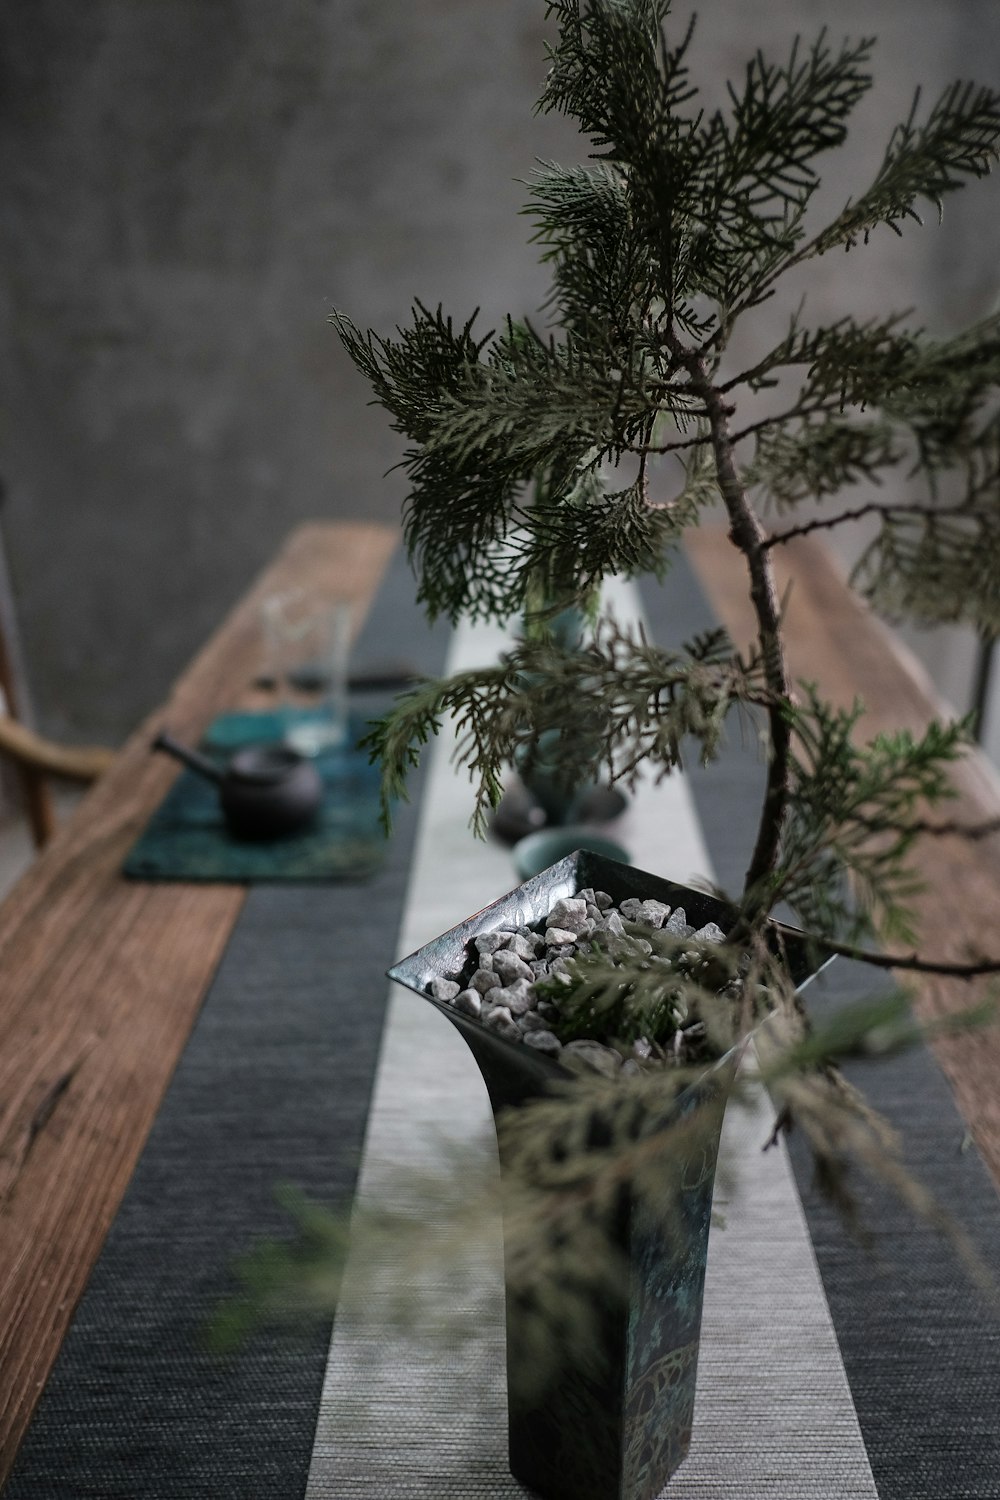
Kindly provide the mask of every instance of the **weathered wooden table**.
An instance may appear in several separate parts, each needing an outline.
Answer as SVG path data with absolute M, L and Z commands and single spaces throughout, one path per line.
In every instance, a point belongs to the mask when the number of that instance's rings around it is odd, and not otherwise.
M 358 524 L 302 527 L 181 678 L 167 704 L 139 729 L 75 815 L 0 908 L 0 1481 L 7 1475 L 131 1180 L 208 990 L 248 898 L 245 886 L 128 883 L 119 875 L 123 859 L 177 772 L 165 759 L 148 754 L 149 741 L 160 724 L 193 741 L 217 711 L 245 702 L 259 661 L 258 608 L 263 595 L 293 583 L 368 606 L 396 546 L 396 535 L 387 529 Z M 840 703 L 860 695 L 869 705 L 868 730 L 924 723 L 934 707 L 926 687 L 896 652 L 886 632 L 849 593 L 822 548 L 805 539 L 794 546 L 798 584 L 789 604 L 793 672 L 817 681 Z M 969 845 L 942 838 L 930 850 L 932 892 L 923 903 L 925 949 L 954 956 L 956 918 L 975 910 L 984 932 L 1000 933 L 1000 838 Z M 935 1047 L 965 1123 L 996 1183 L 1000 1181 L 1000 1030 L 940 1040 Z M 687 551 L 691 567 L 717 617 L 741 640 L 748 627 L 740 607 L 739 562 L 720 531 L 707 529 L 694 536 Z M 964 764 L 955 816 L 973 821 L 994 814 L 999 804 L 994 775 L 975 755 Z M 922 984 L 915 1005 L 930 1019 L 974 999 L 972 986 Z M 872 1462 L 879 1488 L 842 1492 L 921 1500 L 933 1491 L 899 1488 L 907 1471 L 876 1455 Z M 152 1484 L 122 1478 L 124 1489 L 66 1486 L 59 1494 L 189 1495 L 164 1473 Z M 983 1498 L 1000 1492 L 994 1437 L 975 1477 L 953 1494 Z M 258 1490 L 244 1477 L 214 1494 L 276 1495 L 273 1482 Z M 466 1483 L 467 1496 L 516 1493 L 501 1484 L 477 1480 Z M 315 1476 L 309 1496 L 354 1496 Z M 30 1475 L 14 1493 L 57 1499 L 56 1489 L 32 1488 Z M 304 1478 L 292 1476 L 287 1493 L 303 1495 Z M 435 1490 L 403 1486 L 398 1493 L 430 1496 Z M 393 951 L 379 951 L 371 963 L 391 962 Z M 365 1487 L 359 1478 L 357 1495 L 389 1493 Z M 985 1371 L 974 1372 L 980 1398 Z
M 265 595 L 293 586 L 357 601 L 362 619 L 397 539 L 389 529 L 357 524 L 302 527 L 180 678 L 166 704 L 133 734 L 115 763 L 0 908 L 0 1476 L 6 1473 L 134 1167 L 223 950 L 246 899 L 246 886 L 126 883 L 120 872 L 125 857 L 178 771 L 166 758 L 148 753 L 155 731 L 167 724 L 180 739 L 195 741 L 216 712 L 255 700 L 251 685 L 261 662 L 259 606 Z

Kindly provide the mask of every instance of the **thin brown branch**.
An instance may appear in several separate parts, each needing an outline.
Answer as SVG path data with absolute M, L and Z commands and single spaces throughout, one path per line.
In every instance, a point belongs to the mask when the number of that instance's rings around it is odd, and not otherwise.
M 791 766 L 791 725 L 784 710 L 791 693 L 781 633 L 781 610 L 774 577 L 764 544 L 766 535 L 736 468 L 734 449 L 736 440 L 728 428 L 733 409 L 712 382 L 704 356 L 697 350 L 686 350 L 675 341 L 672 345 L 675 355 L 688 369 L 692 386 L 704 403 L 709 425 L 719 487 L 730 521 L 730 538 L 745 557 L 750 579 L 750 595 L 757 621 L 761 660 L 770 701 L 767 712 L 770 734 L 767 781 L 753 853 L 746 873 L 744 892 L 750 895 L 751 905 L 776 863 L 789 797 Z
M 832 954 L 861 962 L 880 969 L 896 969 L 917 973 L 968 980 L 992 974 L 1000 974 L 1000 957 L 986 957 L 964 962 L 924 959 L 915 954 L 897 954 L 873 952 L 850 944 L 840 943 L 825 936 L 820 940 L 824 949 Z
M 920 835 L 935 836 L 957 836 L 972 841 L 978 841 L 1000 833 L 1000 816 L 980 824 L 966 824 L 957 819 L 936 823 L 927 822 L 916 824 L 916 830 Z
M 734 434 L 727 432 L 727 441 L 734 447 L 743 440 L 776 425 L 780 425 L 790 420 L 826 412 L 830 409 L 829 402 L 824 400 L 760 419 Z M 713 441 L 708 433 L 694 438 L 661 445 L 632 446 L 628 451 L 639 453 L 664 454 Z M 716 389 L 720 396 L 720 402 L 729 416 L 734 409 L 721 401 L 721 387 Z M 706 409 L 705 416 L 711 416 Z
M 834 516 L 816 519 L 773 534 L 764 541 L 763 546 L 767 549 L 819 530 L 827 529 L 874 514 L 885 516 L 899 515 L 934 516 L 939 517 L 946 516 L 952 512 L 931 504 L 882 504 L 878 502 L 870 502 L 854 509 L 842 512 Z
M 743 440 L 769 428 L 792 420 L 828 412 L 831 408 L 830 402 L 826 399 L 792 408 L 784 412 L 762 418 L 730 436 L 730 441 L 734 447 Z
M 962 838 L 974 842 L 979 841 L 1000 833 L 1000 816 L 977 824 L 965 822 L 959 819 L 938 821 L 916 820 L 907 826 L 909 831 L 921 836 Z M 875 833 L 885 831 L 876 821 L 857 817 L 856 822 Z
M 693 438 L 658 445 L 652 444 L 630 445 L 624 450 L 645 457 L 649 455 L 661 455 L 710 444 L 712 440 L 710 433 L 703 433 Z

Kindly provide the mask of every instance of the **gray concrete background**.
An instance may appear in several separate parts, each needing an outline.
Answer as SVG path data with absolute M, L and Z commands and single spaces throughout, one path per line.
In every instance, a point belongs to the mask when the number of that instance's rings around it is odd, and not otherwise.
M 44 727 L 67 737 L 119 739 L 164 689 L 295 521 L 312 516 L 397 518 L 403 490 L 399 475 L 382 478 L 399 451 L 325 321 L 332 305 L 382 330 L 405 318 L 413 295 L 464 315 L 479 303 L 485 316 L 536 311 L 545 287 L 518 210 L 534 158 L 580 154 L 565 121 L 531 116 L 545 71 L 543 0 L 8 0 L 0 9 L 0 128 L 3 210 L 0 228 L 0 467 L 9 495 L 1 518 L 35 696 Z M 1000 23 L 995 0 L 773 0 L 765 6 L 718 0 L 704 5 L 694 57 L 710 103 L 757 45 L 780 56 L 795 32 L 880 33 L 876 90 L 859 112 L 850 148 L 830 179 L 830 206 L 864 185 L 918 80 L 932 93 L 953 75 L 1000 79 Z M 920 304 L 926 325 L 942 330 L 987 311 L 997 294 L 997 182 L 948 201 L 945 223 L 821 265 L 807 280 L 815 317 Z M 941 683 L 963 707 L 971 669 L 968 645 L 947 635 L 923 646 Z

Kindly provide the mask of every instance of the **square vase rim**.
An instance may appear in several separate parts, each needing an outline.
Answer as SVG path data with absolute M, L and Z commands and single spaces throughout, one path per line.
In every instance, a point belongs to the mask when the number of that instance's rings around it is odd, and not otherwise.
M 496 929 L 486 919 L 520 892 L 554 883 L 554 877 L 576 874 L 582 861 L 597 864 L 613 873 L 652 881 L 711 903 L 720 911 L 734 914 L 735 909 L 719 897 L 660 875 L 655 875 L 593 851 L 579 848 L 522 882 L 397 961 L 385 971 L 389 978 L 414 992 L 456 1024 L 456 1013 L 451 1005 L 436 999 L 406 974 L 426 953 L 451 935 L 466 932 L 462 947 L 475 936 Z M 786 942 L 802 946 L 809 940 L 804 930 L 774 918 L 769 918 L 769 927 Z M 489 1035 L 492 1041 L 518 1054 L 523 1053 L 524 1043 L 503 1038 L 473 1017 L 462 1015 L 462 1022 Z M 548 1067 L 554 1081 L 575 1079 L 576 1075 L 554 1059 L 532 1050 L 534 1058 Z M 834 954 L 829 954 L 795 985 L 798 994 L 832 961 Z M 739 1043 L 706 1067 L 706 1074 L 728 1064 L 741 1049 Z

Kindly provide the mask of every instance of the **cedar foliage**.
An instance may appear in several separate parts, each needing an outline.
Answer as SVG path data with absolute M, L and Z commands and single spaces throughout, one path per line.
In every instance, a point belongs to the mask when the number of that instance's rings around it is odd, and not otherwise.
M 491 334 L 415 303 L 411 324 L 388 338 L 333 318 L 346 349 L 407 442 L 405 536 L 429 616 L 498 618 L 574 602 L 591 608 L 601 579 L 615 572 L 668 571 L 672 551 L 711 502 L 725 505 L 758 621 L 758 648 L 744 661 L 724 637 L 675 657 L 606 626 L 578 656 L 533 632 L 495 669 L 417 688 L 373 735 L 389 799 L 404 792 L 406 772 L 446 714 L 457 715 L 478 791 L 473 825 L 482 834 L 514 753 L 547 729 L 562 725 L 568 778 L 596 770 L 628 780 L 641 766 L 666 774 L 693 750 L 711 760 L 728 710 L 751 705 L 768 723 L 769 775 L 756 849 L 739 901 L 751 929 L 778 900 L 792 900 L 821 937 L 909 936 L 907 856 L 927 804 L 948 796 L 947 767 L 962 750 L 964 727 L 933 725 L 925 735 L 859 745 L 855 725 L 788 680 L 769 551 L 800 531 L 796 506 L 905 471 L 904 498 L 869 505 L 879 525 L 854 578 L 877 609 L 925 622 L 962 621 L 991 634 L 1000 626 L 1000 315 L 946 339 L 933 339 L 895 315 L 809 327 L 800 311 L 782 338 L 736 372 L 727 357 L 733 330 L 793 268 L 837 250 L 858 253 L 877 230 L 899 233 L 926 208 L 990 169 L 1000 140 L 1000 94 L 955 83 L 926 109 L 917 95 L 907 119 L 892 132 L 876 177 L 825 226 L 809 222 L 822 154 L 843 143 L 852 111 L 869 88 L 873 41 L 795 43 L 783 64 L 756 55 L 728 90 L 728 108 L 704 112 L 688 65 L 695 27 L 673 31 L 670 0 L 550 0 L 556 36 L 538 109 L 571 115 L 590 144 L 586 166 L 539 165 L 525 206 L 552 278 L 546 331 L 513 316 Z M 740 424 L 743 397 L 779 387 L 783 394 L 772 413 Z M 832 527 L 860 513 L 846 506 L 804 526 Z M 573 705 L 586 702 L 587 736 Z
M 901 234 L 949 194 L 990 171 L 1000 144 L 1000 94 L 957 82 L 927 107 L 918 93 L 908 116 L 891 134 L 876 175 L 826 224 L 811 223 L 821 156 L 843 143 L 853 109 L 871 86 L 872 40 L 795 42 L 784 63 L 753 56 L 720 110 L 703 111 L 689 66 L 695 27 L 674 28 L 671 0 L 548 0 L 555 34 L 538 109 L 570 115 L 590 144 L 587 165 L 539 164 L 525 206 L 551 279 L 545 330 L 514 316 L 490 333 L 416 302 L 409 326 L 385 336 L 333 317 L 343 345 L 407 444 L 405 538 L 429 616 L 526 619 L 525 636 L 493 667 L 415 686 L 370 736 L 383 767 L 386 810 L 445 718 L 458 721 L 458 754 L 477 786 L 473 825 L 483 834 L 510 764 L 542 736 L 559 730 L 567 780 L 669 775 L 692 752 L 711 762 L 731 711 L 755 716 L 767 747 L 767 786 L 729 948 L 715 962 L 744 976 L 734 1014 L 676 966 L 665 990 L 655 966 L 627 946 L 576 962 L 576 1016 L 625 1042 L 663 1015 L 697 1020 L 724 1048 L 768 1016 L 760 1062 L 783 1126 L 797 1119 L 815 1150 L 820 1182 L 849 1216 L 848 1165 L 858 1162 L 947 1232 L 980 1275 L 973 1250 L 904 1170 L 889 1132 L 835 1071 L 837 1058 L 891 1051 L 923 1036 L 899 992 L 851 1009 L 811 1032 L 763 935 L 768 911 L 787 900 L 827 949 L 865 957 L 878 967 L 970 977 L 1000 970 L 992 955 L 952 964 L 871 946 L 874 939 L 913 943 L 911 850 L 924 832 L 955 830 L 926 811 L 950 796 L 949 772 L 969 738 L 965 723 L 932 723 L 925 732 L 860 737 L 861 706 L 844 713 L 788 676 L 770 552 L 792 537 L 874 514 L 879 526 L 854 579 L 877 610 L 927 623 L 965 622 L 990 635 L 1000 628 L 1000 314 L 941 339 L 895 315 L 810 326 L 802 309 L 782 337 L 734 370 L 731 335 L 796 267 L 838 251 L 860 257 L 873 234 Z M 594 1243 L 594 1214 L 628 1183 L 667 1211 L 678 1157 L 614 1125 L 641 1105 L 662 1112 L 698 1069 L 643 1070 L 626 1091 L 598 1078 L 518 1113 L 503 1126 L 511 1181 L 504 1230 L 511 1264 L 527 1264 L 541 1313 L 585 1337 L 588 1303 L 617 1270 Z M 719 631 L 670 653 L 605 620 L 579 651 L 563 651 L 545 629 L 546 614 L 573 602 L 592 613 L 603 577 L 651 570 L 664 577 L 685 530 L 721 502 L 744 563 L 758 640 L 747 658 Z M 878 482 L 905 476 L 881 501 L 834 503 L 858 481 Z M 774 407 L 752 421 L 740 417 L 747 397 L 773 393 Z M 607 1126 L 601 1151 L 570 1148 L 591 1136 L 595 1109 Z M 459 1217 L 473 1235 L 478 1203 L 466 1179 Z M 822 498 L 822 518 L 798 519 L 797 508 Z M 991 1012 L 982 1008 L 943 1025 L 976 1024 Z M 578 1307 L 566 1310 L 571 1285 L 586 1289 Z M 532 1357 L 543 1370 L 544 1325 Z

